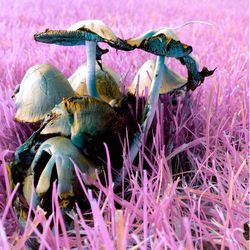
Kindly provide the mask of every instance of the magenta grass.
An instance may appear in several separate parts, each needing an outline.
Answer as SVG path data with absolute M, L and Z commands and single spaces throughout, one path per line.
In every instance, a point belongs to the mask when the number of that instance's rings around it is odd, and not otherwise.
M 0 248 L 23 249 L 26 239 L 33 238 L 39 239 L 41 249 L 77 248 L 82 249 L 161 249 L 165 247 L 171 249 L 205 249 L 211 248 L 247 249 L 248 243 L 244 235 L 244 224 L 249 222 L 249 202 L 248 197 L 249 187 L 248 162 L 249 97 L 248 78 L 248 1 L 200 1 L 196 0 L 168 1 L 137 1 L 133 0 L 119 1 L 76 1 L 46 1 L 39 0 L 33 1 L 1 0 L 0 5 L 0 84 L 1 88 L 0 97 L 0 158 L 1 162 L 0 177 Z M 7 175 L 5 160 L 31 133 L 29 126 L 13 122 L 15 109 L 11 96 L 15 87 L 21 80 L 28 68 L 35 64 L 52 63 L 68 77 L 85 59 L 85 51 L 83 47 L 65 47 L 36 43 L 33 39 L 33 34 L 48 28 L 64 28 L 79 20 L 85 19 L 101 19 L 111 27 L 117 35 L 123 38 L 129 38 L 150 29 L 165 26 L 174 27 L 191 20 L 200 20 L 212 23 L 213 27 L 200 24 L 192 24 L 176 31 L 182 41 L 193 46 L 194 54 L 198 59 L 201 67 L 205 65 L 211 69 L 217 67 L 215 74 L 206 80 L 204 84 L 191 94 L 190 100 L 186 98 L 178 103 L 177 108 L 172 107 L 167 96 L 161 98 L 161 105 L 157 115 L 156 131 L 150 149 L 154 154 L 148 154 L 144 144 L 140 156 L 139 166 L 133 166 L 127 157 L 124 165 L 128 170 L 129 187 L 125 187 L 122 195 L 114 193 L 110 179 L 107 187 L 103 187 L 97 180 L 96 184 L 100 190 L 97 200 L 83 185 L 91 206 L 91 211 L 83 211 L 94 215 L 92 222 L 84 219 L 79 209 L 71 215 L 75 230 L 67 231 L 64 224 L 57 199 L 53 201 L 54 214 L 47 219 L 41 209 L 35 210 L 35 218 L 28 221 L 25 227 L 20 226 L 11 205 L 15 190 L 11 190 Z M 120 52 L 110 49 L 110 54 L 103 56 L 103 62 L 122 75 L 125 87 L 129 84 L 144 61 L 153 57 L 142 51 Z M 152 172 L 149 176 L 142 168 L 144 161 L 148 164 Z M 128 201 L 122 198 L 128 188 L 132 194 Z M 168 64 L 185 72 L 175 61 L 171 60 Z M 115 209 L 114 202 L 121 204 L 121 209 Z M 50 226 L 53 222 L 56 226 L 53 232 Z M 178 168 L 184 172 L 177 177 Z M 43 231 L 37 229 L 39 223 Z M 54 185 L 54 198 L 57 191 Z

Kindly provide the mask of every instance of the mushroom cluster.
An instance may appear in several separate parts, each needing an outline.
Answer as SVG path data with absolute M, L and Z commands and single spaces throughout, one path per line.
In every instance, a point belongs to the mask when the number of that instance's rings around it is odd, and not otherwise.
M 95 179 L 97 175 L 105 175 L 107 160 L 107 147 L 110 156 L 115 186 L 119 185 L 121 176 L 119 172 L 123 165 L 123 144 L 128 142 L 130 147 L 130 159 L 134 161 L 140 149 L 141 141 L 140 130 L 146 134 L 151 126 L 157 105 L 159 94 L 171 93 L 182 90 L 188 91 L 193 90 L 203 82 L 206 77 L 214 73 L 204 67 L 202 71 L 198 72 L 198 63 L 191 55 L 192 47 L 181 42 L 172 30 L 165 28 L 148 31 L 140 36 L 126 40 L 117 37 L 111 29 L 100 20 L 88 20 L 76 23 L 65 30 L 53 30 L 47 29 L 43 32 L 34 35 L 34 39 L 39 42 L 68 46 L 86 45 L 87 63 L 80 66 L 68 79 L 57 69 L 53 66 L 48 64 L 35 65 L 28 70 L 21 83 L 16 89 L 13 95 L 16 106 L 15 120 L 19 122 L 36 123 L 40 126 L 16 151 L 10 165 L 14 183 L 21 183 L 19 192 L 24 208 L 30 205 L 43 207 L 46 211 L 50 211 L 52 183 L 57 180 L 59 199 L 67 205 L 70 198 L 78 201 L 77 180 L 74 169 L 74 164 L 89 178 Z M 109 51 L 99 47 L 99 43 L 105 43 L 116 49 L 128 51 L 140 49 L 155 55 L 157 59 L 147 61 L 140 69 L 129 87 L 129 91 L 127 95 L 122 94 L 120 84 L 121 80 L 119 75 L 107 66 L 101 63 L 101 57 Z M 165 65 L 165 57 L 174 57 L 187 67 L 188 78 L 186 79 Z M 139 120 L 134 113 L 136 96 L 145 97 L 147 87 L 149 92 L 144 111 Z M 86 185 L 90 184 L 86 180 Z

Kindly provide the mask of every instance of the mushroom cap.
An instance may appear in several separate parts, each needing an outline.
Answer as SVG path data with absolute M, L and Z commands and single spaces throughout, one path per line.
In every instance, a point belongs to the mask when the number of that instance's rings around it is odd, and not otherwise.
M 149 30 L 144 33 L 141 35 L 137 37 L 126 40 L 127 43 L 132 46 L 140 47 L 140 46 L 144 40 L 148 39 L 152 37 L 156 37 L 161 34 L 163 34 L 170 39 L 174 39 L 175 41 L 179 41 L 179 40 L 178 36 L 174 33 L 172 29 L 166 28 L 161 28 L 157 30 Z
M 117 99 L 121 98 L 120 86 L 119 85 L 120 79 L 121 77 L 109 67 L 103 64 L 102 63 L 103 71 L 100 67 L 96 62 L 96 85 L 97 91 L 101 99 L 107 102 L 108 102 L 113 99 Z M 88 95 L 87 86 L 87 65 L 83 64 L 78 67 L 78 68 L 73 74 L 73 75 L 68 78 L 68 80 L 76 94 L 81 96 L 82 95 Z
M 137 127 L 133 117 L 130 113 L 130 109 L 126 110 L 125 106 L 123 111 L 112 108 L 109 104 L 98 98 L 87 96 L 82 97 L 76 97 L 64 99 L 54 110 L 58 115 L 61 114 L 61 117 L 70 130 L 70 137 L 73 144 L 88 156 L 92 160 L 99 165 L 102 165 L 106 160 L 106 151 L 103 143 L 105 142 L 108 146 L 110 155 L 113 155 L 112 160 L 112 167 L 119 168 L 122 164 L 122 152 L 121 141 L 123 137 L 124 139 L 128 131 L 129 140 Z M 55 133 L 60 132 L 64 129 L 64 124 L 62 128 L 58 125 L 53 127 Z
M 62 103 L 62 107 L 68 112 L 69 116 L 69 121 L 71 125 L 71 139 L 74 145 L 78 146 L 80 148 L 85 147 L 90 145 L 91 141 L 96 140 L 94 139 L 102 140 L 102 138 L 110 137 L 111 139 L 114 133 L 118 133 L 120 129 L 123 125 L 121 121 L 120 117 L 109 104 L 97 98 L 87 96 L 77 97 L 65 99 Z
M 154 30 L 150 30 L 137 37 L 133 38 L 130 39 L 125 42 L 131 46 L 133 46 L 144 50 L 150 53 L 161 56 L 174 57 L 182 57 L 187 55 L 191 53 L 192 51 L 192 47 L 188 45 L 181 43 L 178 38 L 171 29 L 165 28 L 160 28 L 162 29 Z
M 156 60 L 147 60 L 141 67 L 137 73 L 130 86 L 129 87 L 129 91 L 132 93 L 136 93 L 138 90 L 138 95 L 140 96 L 144 96 L 147 88 L 148 92 L 149 92 L 154 74 L 156 62 Z M 163 94 L 168 93 L 185 85 L 187 81 L 188 80 L 184 78 L 180 75 L 173 71 L 169 69 L 164 65 L 163 72 L 163 79 L 160 90 L 160 94 Z
M 117 39 L 116 35 L 114 33 L 105 23 L 100 20 L 82 20 L 70 26 L 67 30 L 68 31 L 74 31 L 78 30 L 90 32 L 94 33 L 98 35 L 104 39 L 110 41 L 116 41 Z
M 174 33 L 172 29 L 168 28 L 162 28 L 158 30 L 154 35 L 154 36 L 158 36 L 159 34 L 163 34 L 168 37 L 176 41 L 179 41 L 179 37 Z
M 73 160 L 82 172 L 92 177 L 95 177 L 96 166 L 81 153 L 72 143 L 69 139 L 62 137 L 57 136 L 49 139 L 44 142 L 39 148 L 33 161 L 31 167 L 34 173 L 34 183 L 37 183 L 36 188 L 36 192 L 41 195 L 47 192 L 50 186 L 52 173 L 54 166 L 56 167 L 58 179 L 58 190 L 60 196 L 64 193 L 72 193 L 73 189 L 72 187 L 74 175 L 74 166 L 71 160 Z M 51 157 L 44 167 L 40 175 L 39 176 L 40 169 L 39 171 L 40 166 L 44 153 L 44 152 L 48 153 Z
M 27 71 L 20 85 L 20 89 L 15 95 L 16 112 L 15 116 L 15 120 L 23 122 L 36 122 L 45 118 L 46 114 L 50 112 L 55 105 L 61 102 L 64 97 L 70 97 L 75 95 L 75 94 L 67 79 L 65 77 L 60 71 L 53 66 L 49 64 L 40 64 L 32 67 Z
M 107 129 L 113 129 L 107 125 L 108 123 L 111 127 L 112 121 L 118 120 L 117 114 L 109 104 L 97 98 L 89 96 L 83 96 L 81 97 L 65 98 L 62 102 L 53 109 L 51 113 L 54 118 L 47 124 L 41 133 L 44 134 L 56 134 L 58 133 L 64 136 L 69 136 L 73 137 L 76 141 L 79 139 L 83 145 L 85 139 L 89 136 L 92 137 L 105 133 Z
M 131 39 L 126 40 L 127 43 L 132 46 L 139 47 L 141 45 L 142 41 L 151 37 L 156 33 L 158 32 L 155 30 L 149 30 L 147 31 L 141 35 L 134 38 L 129 38 Z
M 34 39 L 37 41 L 46 43 L 62 45 L 67 46 L 84 45 L 85 41 L 108 42 L 115 43 L 118 39 L 111 29 L 105 24 L 99 20 L 85 20 L 76 23 L 72 25 L 66 30 L 52 30 L 46 29 L 45 32 L 38 33 L 34 35 Z

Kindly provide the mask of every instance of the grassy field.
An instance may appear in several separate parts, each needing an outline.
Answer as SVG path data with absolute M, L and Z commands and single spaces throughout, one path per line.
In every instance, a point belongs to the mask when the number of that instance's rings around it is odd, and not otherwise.
M 27 239 L 34 237 L 39 239 L 41 249 L 67 249 L 71 248 L 98 249 L 184 249 L 247 249 L 248 245 L 246 238 L 249 219 L 249 189 L 248 154 L 249 119 L 248 52 L 248 4 L 246 0 L 238 1 L 231 0 L 215 1 L 182 0 L 176 1 L 151 0 L 102 1 L 96 0 L 88 1 L 8 0 L 0 0 L 0 121 L 1 125 L 0 134 L 0 249 L 22 249 Z M 14 103 L 11 98 L 14 88 L 21 80 L 29 67 L 36 64 L 47 63 L 53 64 L 69 77 L 80 64 L 85 63 L 85 49 L 81 47 L 67 47 L 37 43 L 33 39 L 33 35 L 48 28 L 55 29 L 65 29 L 73 23 L 85 19 L 100 19 L 110 26 L 117 35 L 125 39 L 138 35 L 149 29 L 160 27 L 176 27 L 190 20 L 202 20 L 214 25 L 192 24 L 175 30 L 181 41 L 193 47 L 193 53 L 199 61 L 200 67 L 206 66 L 210 69 L 217 68 L 213 76 L 206 79 L 205 83 L 187 97 L 179 101 L 177 107 L 172 107 L 169 96 L 162 96 L 153 142 L 149 147 L 154 154 L 141 153 L 139 166 L 134 166 L 128 160 L 124 164 L 130 171 L 128 188 L 132 195 L 127 201 L 121 195 L 113 193 L 111 184 L 106 188 L 102 187 L 97 200 L 87 193 L 91 206 L 91 211 L 78 211 L 71 215 L 74 222 L 74 230 L 66 231 L 56 199 L 54 199 L 55 212 L 46 220 L 42 210 L 36 209 L 34 219 L 28 221 L 24 226 L 20 225 L 12 207 L 12 201 L 16 190 L 11 190 L 6 175 L 5 161 L 32 132 L 30 126 L 13 122 L 15 110 Z M 154 56 L 142 51 L 122 52 L 111 49 L 109 54 L 103 56 L 103 62 L 121 75 L 125 87 L 129 85 L 141 65 Z M 185 74 L 185 69 L 172 59 L 165 62 L 169 67 Z M 91 221 L 83 220 L 82 213 L 93 213 Z M 144 161 L 151 167 L 149 176 L 142 166 Z M 53 231 L 49 228 L 52 222 L 57 226 Z M 120 204 L 119 211 L 115 208 L 114 201 Z M 43 229 L 42 233 L 37 230 L 39 223 Z

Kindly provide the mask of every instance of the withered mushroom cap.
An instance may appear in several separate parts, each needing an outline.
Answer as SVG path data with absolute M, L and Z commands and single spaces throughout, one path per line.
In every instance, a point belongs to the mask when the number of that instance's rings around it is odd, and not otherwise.
M 45 118 L 45 117 L 52 109 L 55 105 L 61 102 L 64 97 L 70 97 L 75 95 L 75 94 L 67 79 L 65 77 L 60 71 L 53 66 L 49 64 L 40 64 L 32 67 L 27 71 L 20 85 L 18 92 L 16 92 L 14 97 L 16 106 L 15 120 L 23 122 L 36 122 Z
M 55 134 L 59 133 L 64 136 L 71 136 L 72 140 L 76 142 L 76 141 L 80 140 L 84 141 L 89 136 L 95 136 L 103 134 L 103 130 L 113 129 L 107 125 L 108 123 L 111 127 L 112 121 L 120 120 L 117 114 L 109 104 L 97 98 L 89 96 L 66 98 L 58 105 L 51 111 L 51 115 L 54 117 L 45 127 L 42 132 L 42 134 Z M 114 128 L 118 124 L 113 124 Z M 83 142 L 79 143 L 82 144 Z

